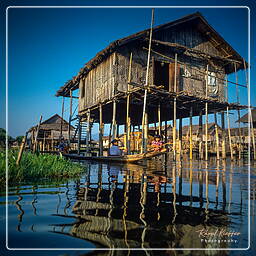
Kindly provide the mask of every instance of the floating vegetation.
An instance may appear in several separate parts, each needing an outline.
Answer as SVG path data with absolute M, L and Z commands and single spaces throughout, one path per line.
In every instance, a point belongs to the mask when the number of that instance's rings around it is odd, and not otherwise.
M 75 163 L 56 155 L 44 154 L 45 155 L 39 154 L 39 155 L 28 152 L 24 152 L 19 166 L 16 165 L 16 161 L 18 152 L 13 150 L 9 150 L 8 155 L 8 173 L 9 183 L 27 182 L 40 179 L 42 180 L 51 179 L 58 179 L 69 178 L 78 176 L 85 171 L 84 167 L 77 163 Z M 0 184 L 5 183 L 6 171 L 6 151 L 0 151 Z

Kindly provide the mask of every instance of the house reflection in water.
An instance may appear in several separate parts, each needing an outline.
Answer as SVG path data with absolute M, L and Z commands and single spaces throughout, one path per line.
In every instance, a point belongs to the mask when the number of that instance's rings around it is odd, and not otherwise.
M 72 208 L 77 220 L 69 231 L 69 235 L 90 241 L 99 247 L 110 248 L 188 248 L 230 247 L 227 242 L 215 243 L 204 243 L 199 236 L 199 230 L 206 228 L 213 230 L 217 228 L 227 228 L 229 222 L 228 213 L 226 209 L 226 196 L 225 173 L 220 171 L 214 172 L 209 172 L 205 162 L 201 162 L 198 167 L 190 165 L 184 166 L 180 163 L 167 165 L 164 161 L 156 161 L 148 164 L 147 168 L 139 165 L 116 165 L 88 164 L 88 172 L 85 184 L 80 184 L 77 193 L 77 200 Z M 209 184 L 215 192 L 209 197 Z M 220 189 L 222 197 L 218 197 Z

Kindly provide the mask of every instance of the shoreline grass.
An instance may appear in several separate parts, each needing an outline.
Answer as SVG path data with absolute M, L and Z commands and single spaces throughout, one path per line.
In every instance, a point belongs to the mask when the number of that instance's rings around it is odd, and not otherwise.
M 19 166 L 16 165 L 16 161 L 18 153 L 18 150 L 8 150 L 8 182 L 11 184 L 16 184 L 20 182 L 28 182 L 48 179 L 49 180 L 53 180 L 67 178 L 78 177 L 81 173 L 85 172 L 85 168 L 79 164 L 66 159 L 56 155 L 52 155 L 48 154 L 41 155 L 33 154 L 29 152 L 24 152 Z M 6 152 L 2 150 L 0 153 L 0 184 L 3 185 L 5 184 L 6 170 Z

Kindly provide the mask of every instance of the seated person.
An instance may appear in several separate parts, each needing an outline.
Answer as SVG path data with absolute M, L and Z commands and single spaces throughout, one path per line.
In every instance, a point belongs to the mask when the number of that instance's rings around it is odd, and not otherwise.
M 154 139 L 151 144 L 151 148 L 152 147 L 154 151 L 160 151 L 162 149 L 163 143 L 161 140 L 161 136 L 157 135 L 154 137 Z
M 115 138 L 112 142 L 111 141 L 112 145 L 109 150 L 109 156 L 121 156 L 122 154 L 122 152 L 119 148 L 118 144 L 118 140 L 116 139 Z

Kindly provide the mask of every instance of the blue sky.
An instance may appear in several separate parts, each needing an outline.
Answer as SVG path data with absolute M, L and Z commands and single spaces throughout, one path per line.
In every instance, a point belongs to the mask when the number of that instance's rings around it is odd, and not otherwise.
M 151 12 L 151 8 L 100 8 L 60 9 L 39 8 L 35 9 L 23 8 L 11 8 L 8 12 L 8 72 L 9 128 L 9 135 L 14 136 L 21 135 L 39 120 L 40 113 L 45 120 L 52 115 L 61 112 L 61 99 L 54 96 L 57 90 L 68 80 L 78 73 L 81 67 L 99 51 L 107 46 L 110 42 L 149 27 Z M 208 21 L 241 56 L 248 60 L 247 36 L 248 32 L 248 9 L 244 8 L 233 9 L 172 8 L 155 8 L 155 25 L 171 21 L 199 10 Z M 5 108 L 5 77 L 1 75 L 1 110 L 0 127 L 5 127 L 5 118 L 4 114 Z M 251 103 L 256 107 L 255 92 L 255 61 L 251 58 Z M 249 5 L 244 1 L 234 1 L 210 1 L 206 4 L 221 5 Z M 12 1 L 7 5 L 35 5 L 41 1 Z M 240 88 L 241 104 L 247 104 L 247 92 L 245 88 Z M 1 49 L 4 54 L 5 38 L 4 30 L 1 30 Z M 154 2 L 147 2 L 148 5 L 169 5 L 168 1 L 158 1 Z M 229 90 L 230 100 L 234 100 L 235 86 Z M 244 83 L 245 77 L 244 72 L 239 72 L 239 82 Z M 251 6 L 251 24 L 255 19 L 254 7 Z M 173 5 L 191 3 L 184 1 L 171 1 Z M 72 1 L 72 5 L 80 5 L 85 1 Z M 201 5 L 206 2 L 194 1 L 192 5 Z M 62 5 L 70 5 L 71 1 L 62 1 Z M 4 19 L 1 15 L 1 25 L 4 29 Z M 232 117 L 232 125 L 237 117 L 235 113 Z M 1 67 L 5 66 L 4 59 L 1 58 Z M 68 104 L 65 117 L 68 118 Z M 52 5 L 59 1 L 50 1 Z M 255 57 L 254 47 L 251 53 Z M 250 36 L 254 38 L 254 30 Z M 234 76 L 230 76 L 230 80 L 234 80 Z M 147 3 L 141 0 L 141 5 Z M 110 6 L 117 4 L 109 2 Z M 47 1 L 42 2 L 47 6 Z M 5 11 L 2 6 L 1 12 Z

